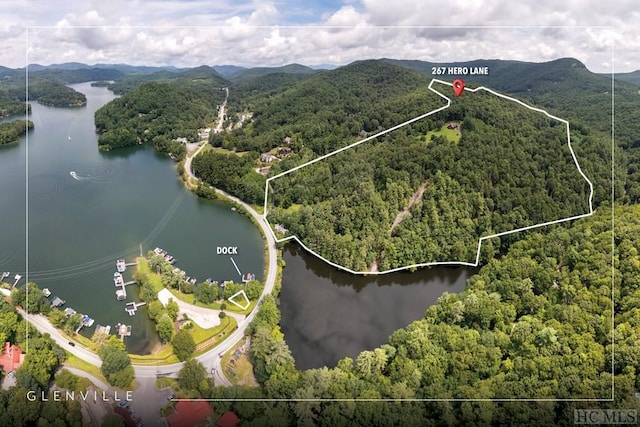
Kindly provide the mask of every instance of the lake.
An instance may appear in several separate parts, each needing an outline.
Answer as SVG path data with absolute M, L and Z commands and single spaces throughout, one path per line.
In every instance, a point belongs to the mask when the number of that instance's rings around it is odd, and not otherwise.
M 2 210 L 0 225 L 0 271 L 19 273 L 36 283 L 66 301 L 66 306 L 95 318 L 96 324 L 113 325 L 119 322 L 132 325 L 133 336 L 124 339 L 130 353 L 145 354 L 157 344 L 157 335 L 143 308 L 132 318 L 124 311 L 125 301 L 116 301 L 113 280 L 116 259 L 123 258 L 133 262 L 141 247 L 144 253 L 159 245 L 178 259 L 176 266 L 202 281 L 210 277 L 216 280 L 240 280 L 229 255 L 216 255 L 216 246 L 238 246 L 238 254 L 232 256 L 242 273 L 252 272 L 262 280 L 264 265 L 264 245 L 259 231 L 248 218 L 231 210 L 231 205 L 218 201 L 212 202 L 199 199 L 185 188 L 177 175 L 174 162 L 145 146 L 102 152 L 98 151 L 93 117 L 96 110 L 115 97 L 108 89 L 83 83 L 70 86 L 88 96 L 86 107 L 72 109 L 48 107 L 33 103 L 31 117 L 36 128 L 18 145 L 0 147 L 0 190 Z M 127 301 L 137 301 L 137 288 L 129 285 Z M 81 332 L 88 337 L 93 333 L 95 326 Z M 128 269 L 124 278 L 130 279 L 132 272 Z
M 318 368 L 324 366 L 332 367 L 341 359 L 348 356 L 354 358 L 363 350 L 371 350 L 387 342 L 390 334 L 423 317 L 428 307 L 434 304 L 444 292 L 454 293 L 464 290 L 467 278 L 478 271 L 474 267 L 452 267 L 440 266 L 411 272 L 401 272 L 385 275 L 364 277 L 350 274 L 330 266 L 315 256 L 308 253 L 295 243 L 288 243 L 283 254 L 286 265 L 283 274 L 280 307 L 282 315 L 282 329 L 287 343 L 295 359 L 297 369 Z

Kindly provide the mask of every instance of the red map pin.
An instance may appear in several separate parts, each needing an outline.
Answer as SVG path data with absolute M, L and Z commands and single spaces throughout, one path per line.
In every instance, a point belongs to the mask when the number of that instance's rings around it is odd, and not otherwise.
M 453 89 L 456 96 L 459 97 L 462 93 L 463 92 L 465 87 L 465 81 L 461 79 L 457 79 L 453 81 Z

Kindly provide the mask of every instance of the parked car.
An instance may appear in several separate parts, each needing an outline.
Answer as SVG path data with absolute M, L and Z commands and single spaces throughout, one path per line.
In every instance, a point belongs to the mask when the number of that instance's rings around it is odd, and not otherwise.
M 124 408 L 128 406 L 129 402 L 127 401 L 120 401 L 118 404 L 119 407 Z
M 167 401 L 168 399 L 169 401 L 175 398 L 176 397 L 175 394 L 172 393 L 172 394 L 167 397 Z
M 71 342 L 68 342 L 69 345 L 73 347 L 75 347 L 75 343 Z

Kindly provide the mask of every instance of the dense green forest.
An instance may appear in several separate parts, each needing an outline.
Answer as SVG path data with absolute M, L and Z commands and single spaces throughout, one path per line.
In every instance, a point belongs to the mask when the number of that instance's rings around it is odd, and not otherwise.
M 82 420 L 80 412 L 80 403 L 76 401 L 42 401 L 41 392 L 47 394 L 55 372 L 66 358 L 64 350 L 58 346 L 47 336 L 43 336 L 17 313 L 14 307 L 5 301 L 4 297 L 0 297 L 0 343 L 8 342 L 18 345 L 24 352 L 27 348 L 26 343 L 27 332 L 29 337 L 28 347 L 23 364 L 17 371 L 16 376 L 17 385 L 7 390 L 0 390 L 0 425 L 7 426 L 38 425 L 73 426 L 82 426 Z M 24 306 L 24 291 L 15 291 L 11 299 Z M 34 401 L 29 401 L 25 398 L 27 391 L 31 391 L 40 397 Z M 0 375 L 6 374 L 0 370 Z M 35 285 L 29 284 L 35 289 Z
M 388 344 L 361 353 L 355 360 L 344 358 L 336 367 L 297 371 L 278 326 L 279 312 L 274 300 L 266 298 L 252 326 L 252 354 L 256 375 L 263 387 L 256 389 L 218 387 L 211 391 L 212 398 L 294 398 L 311 400 L 285 403 L 214 402 L 216 412 L 231 409 L 238 413 L 244 425 L 319 425 L 323 426 L 416 425 L 574 425 L 574 408 L 612 408 L 638 409 L 640 405 L 633 392 L 640 387 L 639 331 L 640 317 L 637 301 L 640 290 L 640 257 L 637 249 L 640 242 L 640 206 L 618 207 L 616 211 L 616 248 L 612 267 L 612 208 L 603 204 L 596 215 L 576 221 L 571 227 L 553 227 L 545 233 L 531 233 L 524 239 L 512 245 L 505 256 L 492 260 L 470 279 L 466 290 L 458 294 L 445 294 L 418 320 L 392 334 Z M 612 371 L 615 376 L 615 398 L 608 402 L 493 402 L 415 402 L 410 399 L 611 399 Z M 387 402 L 351 402 L 354 398 L 391 400 Z M 321 401 L 312 399 L 348 399 L 344 401 Z M 615 335 L 612 329 L 612 309 L 615 316 Z M 612 278 L 616 305 L 612 306 Z
M 202 128 L 215 119 L 216 104 L 224 98 L 224 92 L 218 87 L 208 86 L 197 91 L 190 88 L 174 84 L 151 82 L 138 86 L 130 93 L 114 100 L 99 109 L 95 115 L 95 125 L 99 133 L 98 144 L 103 150 L 151 142 L 162 151 L 172 151 L 171 141 L 182 136 L 192 142 L 197 141 L 197 129 Z
M 6 123 L 0 123 L 0 145 L 11 144 L 19 142 L 21 137 L 29 130 L 33 129 L 34 125 L 32 121 L 28 120 L 16 120 Z
M 203 180 L 205 183 L 233 194 L 239 197 L 243 200 L 249 203 L 262 203 L 264 196 L 264 190 L 266 179 L 261 175 L 254 171 L 254 167 L 257 157 L 257 153 L 252 153 L 242 156 L 220 153 L 213 151 L 208 151 L 195 158 L 192 162 L 192 169 L 195 175 Z
M 358 271 L 367 271 L 374 263 L 384 270 L 423 262 L 456 261 L 474 262 L 479 237 L 589 212 L 589 185 L 577 170 L 566 142 L 566 128 L 560 122 L 548 119 L 543 115 L 486 93 L 476 93 L 456 99 L 448 110 L 336 155 L 271 181 L 273 197 L 270 201 L 277 208 L 272 213 L 272 222 L 281 223 L 310 248 L 334 262 Z M 456 142 L 432 131 L 459 125 L 460 139 Z M 500 242 L 488 241 L 483 246 L 483 261 L 492 258 Z M 574 136 L 575 140 L 585 141 L 593 136 L 586 132 Z M 595 202 L 607 199 L 609 195 L 600 193 Z M 442 91 L 449 86 L 437 86 Z

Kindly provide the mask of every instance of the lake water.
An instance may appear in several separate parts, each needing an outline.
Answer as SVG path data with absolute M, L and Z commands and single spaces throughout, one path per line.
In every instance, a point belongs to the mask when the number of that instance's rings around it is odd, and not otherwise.
M 319 368 L 323 366 L 334 367 L 337 361 L 346 356 L 354 358 L 363 350 L 371 350 L 387 342 L 391 333 L 424 316 L 427 308 L 435 303 L 444 292 L 454 293 L 464 290 L 467 278 L 478 270 L 470 267 L 440 267 L 421 269 L 414 273 L 402 272 L 379 276 L 357 276 L 335 269 L 316 257 L 307 253 L 296 244 L 287 244 L 283 255 L 286 262 L 280 299 L 280 307 L 282 315 L 282 331 L 296 361 L 297 369 Z
M 2 212 L 0 224 L 0 271 L 25 274 L 28 266 L 28 279 L 67 301 L 65 306 L 94 317 L 96 324 L 113 325 L 119 322 L 132 325 L 133 336 L 125 339 L 129 352 L 144 354 L 157 343 L 157 336 L 143 309 L 131 318 L 124 310 L 125 301 L 116 301 L 113 280 L 116 259 L 123 258 L 132 261 L 142 248 L 145 253 L 157 246 L 163 247 L 178 259 L 177 266 L 201 281 L 210 277 L 216 280 L 240 280 L 229 255 L 216 255 L 216 246 L 238 246 L 238 255 L 232 255 L 242 273 L 252 272 L 262 280 L 264 264 L 263 241 L 258 230 L 249 219 L 232 211 L 229 203 L 202 201 L 184 188 L 177 175 L 173 161 L 146 146 L 103 152 L 98 151 L 93 117 L 96 110 L 115 97 L 106 88 L 92 87 L 88 82 L 71 86 L 87 96 L 87 107 L 75 109 L 52 108 L 33 103 L 31 118 L 36 128 L 20 144 L 0 148 L 0 201 Z M 137 300 L 137 288 L 129 285 L 127 302 Z M 93 327 L 81 332 L 89 336 L 95 331 Z M 132 277 L 128 269 L 124 278 Z

